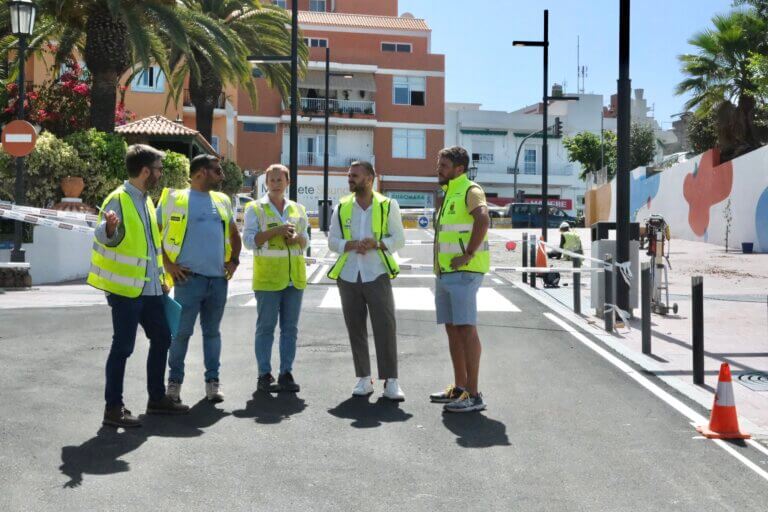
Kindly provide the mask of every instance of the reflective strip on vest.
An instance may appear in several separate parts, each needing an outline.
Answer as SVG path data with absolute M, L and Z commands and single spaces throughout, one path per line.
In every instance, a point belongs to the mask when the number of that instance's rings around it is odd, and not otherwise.
M 125 286 L 136 288 L 143 288 L 145 284 L 146 280 L 142 279 L 131 278 L 119 275 L 100 268 L 93 264 L 90 267 L 89 273 L 93 274 L 102 278 L 103 279 Z
M 440 242 L 438 245 L 438 251 L 441 253 L 457 253 L 462 254 L 466 253 L 466 247 L 462 247 L 463 244 L 458 243 L 444 242 Z M 485 240 L 477 250 L 476 253 L 483 252 L 487 252 L 489 249 L 489 244 Z
M 447 232 L 471 232 L 473 228 L 473 224 L 450 224 L 446 225 L 440 225 L 440 231 Z
M 99 245 L 98 243 L 94 243 L 92 249 L 103 257 L 117 262 L 123 264 L 138 267 L 146 268 L 148 262 L 147 258 L 133 257 L 119 254 L 116 252 L 104 246 Z
M 298 248 L 291 248 L 287 251 L 282 249 L 261 249 L 254 252 L 255 256 L 271 258 L 284 258 L 288 256 L 288 252 L 292 256 L 303 256 L 304 253 L 302 249 Z

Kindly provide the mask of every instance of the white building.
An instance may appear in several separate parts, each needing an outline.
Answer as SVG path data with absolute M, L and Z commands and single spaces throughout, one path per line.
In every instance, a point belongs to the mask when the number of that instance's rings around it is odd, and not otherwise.
M 541 104 L 535 104 L 513 112 L 481 110 L 481 104 L 463 103 L 446 103 L 445 146 L 458 145 L 468 150 L 478 171 L 476 181 L 483 186 L 490 201 L 500 205 L 514 200 L 516 190 L 523 190 L 528 201 L 541 200 L 542 158 L 542 138 L 539 133 L 522 142 L 528 136 L 542 129 Z M 576 216 L 583 208 L 586 183 L 579 178 L 581 164 L 570 162 L 561 138 L 552 136 L 551 130 L 548 139 L 549 154 L 548 195 L 550 203 L 558 205 L 569 214 Z M 551 103 L 548 110 L 548 126 L 554 126 L 556 116 L 562 122 L 564 138 L 586 131 L 600 135 L 601 125 L 606 130 L 616 131 L 616 119 L 610 107 L 604 110 L 603 95 L 579 94 L 579 101 L 561 101 Z M 642 90 L 638 90 L 632 106 L 633 120 L 649 124 L 658 130 L 658 124 L 649 116 Z M 557 84 L 553 89 L 553 95 L 562 92 Z M 514 171 L 519 150 L 517 178 Z

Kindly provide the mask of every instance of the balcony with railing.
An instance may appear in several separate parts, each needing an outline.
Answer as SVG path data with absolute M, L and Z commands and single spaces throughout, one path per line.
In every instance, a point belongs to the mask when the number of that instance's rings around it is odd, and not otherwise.
M 189 89 L 184 89 L 183 94 L 183 107 L 194 107 L 193 103 L 192 103 Z M 226 94 L 222 91 L 217 99 L 215 106 L 216 109 L 224 109 L 226 104 Z
M 375 115 L 375 102 L 363 100 L 349 100 L 329 99 L 329 116 L 344 116 L 366 118 L 373 118 Z M 309 117 L 321 117 L 325 115 L 325 98 L 301 98 L 299 108 L 301 115 Z M 290 108 L 290 98 L 284 106 L 285 110 Z
M 352 162 L 360 160 L 374 163 L 374 155 L 351 156 L 345 155 L 329 155 L 329 167 L 334 167 L 346 169 Z M 298 152 L 298 165 L 306 167 L 324 167 L 324 153 L 316 153 Z M 288 166 L 290 159 L 289 154 L 283 153 L 281 156 L 281 163 Z

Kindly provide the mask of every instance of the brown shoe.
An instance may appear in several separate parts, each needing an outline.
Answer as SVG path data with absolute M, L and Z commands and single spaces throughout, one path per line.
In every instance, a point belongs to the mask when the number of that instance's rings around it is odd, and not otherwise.
M 162 399 L 156 401 L 148 400 L 146 412 L 148 414 L 155 414 L 174 415 L 187 414 L 189 411 L 189 406 L 176 402 L 166 395 L 162 397 Z
M 102 425 L 115 427 L 130 428 L 140 427 L 142 424 L 138 418 L 132 415 L 130 411 L 123 406 L 118 406 L 114 407 L 106 407 L 105 410 Z

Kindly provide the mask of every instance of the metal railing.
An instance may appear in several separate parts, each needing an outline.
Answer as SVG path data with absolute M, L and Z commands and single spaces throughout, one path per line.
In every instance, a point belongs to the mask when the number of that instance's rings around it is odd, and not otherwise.
M 183 92 L 183 107 L 192 107 L 194 106 L 192 102 L 189 89 L 185 89 Z M 222 91 L 219 96 L 216 103 L 215 108 L 220 109 L 224 109 L 226 104 L 226 94 Z
M 329 110 L 331 114 L 366 114 L 371 115 L 375 114 L 375 102 L 371 101 L 359 101 L 347 100 L 329 99 Z M 312 113 L 320 115 L 324 114 L 325 108 L 325 98 L 302 98 L 300 102 L 300 108 L 306 113 Z M 286 104 L 290 105 L 290 99 L 288 99 Z
M 352 162 L 358 160 L 373 162 L 375 158 L 371 155 L 363 156 L 329 155 L 329 167 L 348 167 Z M 314 153 L 300 152 L 298 155 L 298 165 L 309 166 L 316 166 L 320 167 L 324 165 L 324 155 L 321 153 Z M 281 154 L 281 162 L 284 166 L 289 164 L 290 158 L 288 154 Z

